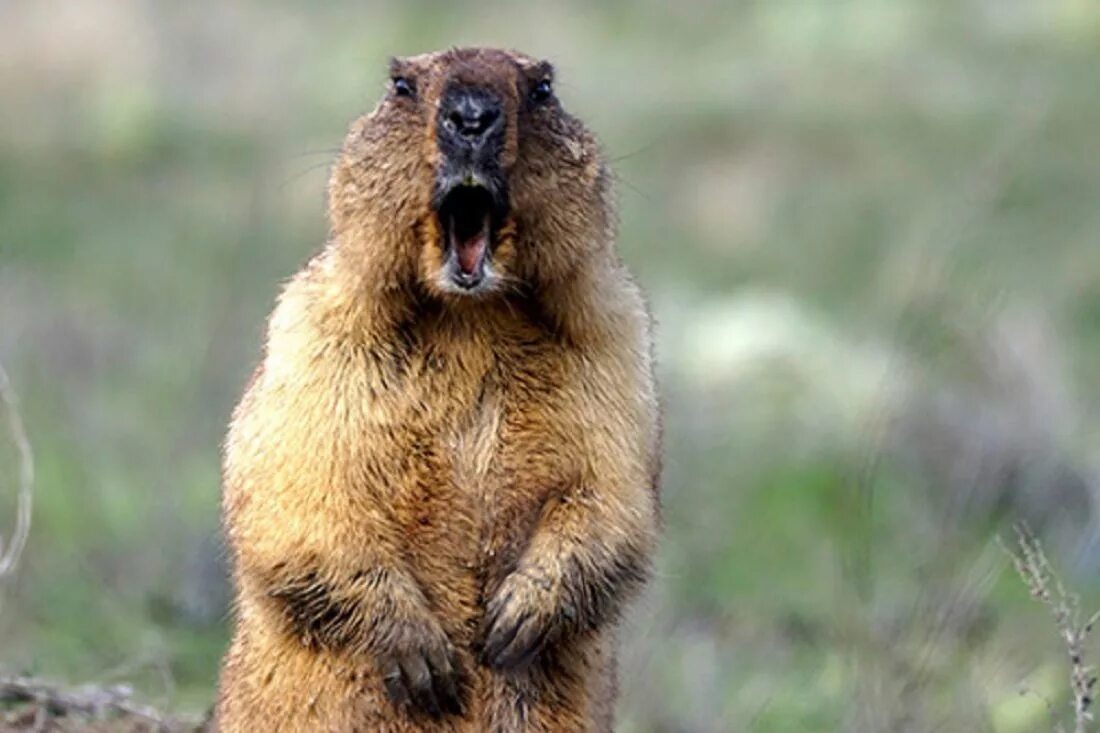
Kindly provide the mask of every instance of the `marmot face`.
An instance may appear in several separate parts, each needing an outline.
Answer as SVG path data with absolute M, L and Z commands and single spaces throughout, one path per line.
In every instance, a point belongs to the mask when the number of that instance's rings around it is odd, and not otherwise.
M 416 285 L 431 296 L 450 301 L 537 288 L 569 277 L 591 252 L 608 241 L 611 222 L 608 174 L 593 136 L 560 106 L 553 89 L 552 65 L 518 53 L 489 49 L 455 49 L 391 61 L 389 89 L 374 110 L 353 124 L 330 184 L 330 205 L 335 237 L 377 243 L 363 255 L 362 267 L 389 287 Z

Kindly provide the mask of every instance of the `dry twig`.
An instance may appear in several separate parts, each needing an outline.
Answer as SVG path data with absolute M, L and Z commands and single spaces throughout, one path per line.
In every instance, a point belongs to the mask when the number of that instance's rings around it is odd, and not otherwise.
M 30 678 L 15 676 L 0 676 L 0 703 L 34 703 L 47 715 L 67 715 L 78 714 L 100 719 L 114 715 L 125 715 L 141 718 L 158 730 L 168 730 L 168 723 L 156 710 L 131 701 L 132 691 L 127 685 L 100 686 L 86 686 L 67 691 Z
M 16 524 L 10 540 L 5 548 L 2 536 L 0 536 L 0 579 L 14 572 L 26 543 L 31 528 L 32 498 L 32 489 L 34 477 L 34 467 L 32 450 L 26 434 L 18 407 L 18 400 L 7 374 L 0 364 L 0 399 L 7 413 L 8 424 L 10 433 L 20 457 L 19 484 L 17 501 Z
M 1085 642 L 1094 625 L 1100 618 L 1100 610 L 1082 622 L 1079 597 L 1067 591 L 1053 570 L 1038 540 L 1026 525 L 1021 523 L 1016 528 L 1018 551 L 1011 550 L 1001 542 L 1002 546 L 1034 598 L 1047 606 L 1055 621 L 1056 626 L 1065 644 L 1070 661 L 1070 680 L 1074 718 L 1074 733 L 1085 733 L 1093 719 L 1091 708 L 1097 679 L 1095 668 L 1084 661 Z M 1062 731 L 1061 725 L 1057 725 L 1055 730 Z
M 43 725 L 48 720 L 112 721 L 111 730 L 124 721 L 125 730 L 155 731 L 165 733 L 200 730 L 202 726 L 198 722 L 171 718 L 152 707 L 133 701 L 133 689 L 124 684 L 108 685 L 86 685 L 71 689 L 64 689 L 40 680 L 27 677 L 0 675 L 0 710 L 5 705 L 26 705 L 27 714 L 33 716 L 34 726 Z M 37 731 L 45 727 L 33 727 Z

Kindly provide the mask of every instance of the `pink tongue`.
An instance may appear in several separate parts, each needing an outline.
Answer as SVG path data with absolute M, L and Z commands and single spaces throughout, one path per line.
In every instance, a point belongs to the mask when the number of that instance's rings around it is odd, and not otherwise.
M 469 239 L 459 243 L 457 247 L 458 262 L 463 273 L 467 275 L 473 274 L 480 264 L 486 245 L 486 239 L 485 232 L 483 231 L 478 233 Z

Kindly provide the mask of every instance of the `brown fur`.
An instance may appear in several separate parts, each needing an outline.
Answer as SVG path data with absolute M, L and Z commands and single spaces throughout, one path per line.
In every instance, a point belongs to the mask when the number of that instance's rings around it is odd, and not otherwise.
M 223 518 L 235 561 L 236 628 L 222 671 L 215 723 L 220 731 L 610 731 L 616 689 L 614 628 L 623 604 L 643 581 L 656 538 L 658 425 L 648 318 L 642 297 L 613 250 L 609 176 L 592 135 L 555 103 L 533 110 L 524 104 L 526 86 L 550 73 L 549 66 L 521 54 L 487 49 L 458 49 L 394 62 L 395 72 L 416 77 L 417 100 L 388 95 L 374 111 L 353 123 L 329 186 L 331 237 L 326 247 L 285 287 L 270 321 L 264 358 L 234 415 L 225 450 Z M 479 298 L 440 290 L 438 232 L 428 201 L 435 161 L 433 102 L 444 80 L 458 76 L 493 85 L 505 96 L 508 131 L 505 153 L 512 209 L 493 259 L 507 287 Z M 388 699 L 381 671 L 410 654 L 453 666 L 464 712 L 436 717 Z M 477 653 L 512 630 L 533 643 L 533 662 L 490 666 Z

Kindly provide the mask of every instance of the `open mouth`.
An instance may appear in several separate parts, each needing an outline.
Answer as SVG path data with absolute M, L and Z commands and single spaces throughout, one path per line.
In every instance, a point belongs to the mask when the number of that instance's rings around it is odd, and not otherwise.
M 437 211 L 442 232 L 448 275 L 455 284 L 464 289 L 472 289 L 478 286 L 485 277 L 487 261 L 491 255 L 493 235 L 496 224 L 494 213 L 494 197 L 488 189 L 479 185 L 458 185 L 443 197 Z

